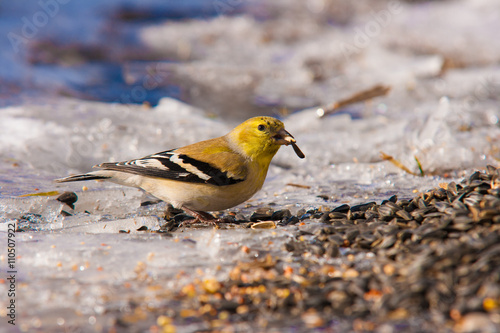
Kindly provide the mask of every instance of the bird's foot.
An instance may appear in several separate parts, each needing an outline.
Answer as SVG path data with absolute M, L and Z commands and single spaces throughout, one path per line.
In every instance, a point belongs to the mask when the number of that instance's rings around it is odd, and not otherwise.
M 194 217 L 194 219 L 186 220 L 180 223 L 179 227 L 189 224 L 199 222 L 209 224 L 218 227 L 218 223 L 223 222 L 223 218 L 216 218 L 210 214 L 202 211 L 196 211 L 188 209 L 184 207 L 183 206 L 183 210 L 190 215 Z

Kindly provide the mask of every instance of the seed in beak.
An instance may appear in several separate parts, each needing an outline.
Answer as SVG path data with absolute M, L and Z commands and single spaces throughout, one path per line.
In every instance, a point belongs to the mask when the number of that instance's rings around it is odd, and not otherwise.
M 290 145 L 291 144 L 294 150 L 298 157 L 302 159 L 306 157 L 305 156 L 298 146 L 296 145 L 296 141 L 292 135 L 288 132 L 286 130 L 282 129 L 274 138 L 275 138 L 277 143 L 286 145 Z
M 291 143 L 292 147 L 293 147 L 294 151 L 298 157 L 302 159 L 306 157 L 305 156 L 303 153 L 300 149 L 295 142 L 295 140 L 294 139 Z

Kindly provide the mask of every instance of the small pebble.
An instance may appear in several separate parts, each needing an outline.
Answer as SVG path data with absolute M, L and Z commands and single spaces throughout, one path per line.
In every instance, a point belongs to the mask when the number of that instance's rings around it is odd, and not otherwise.
M 65 192 L 58 196 L 56 200 L 57 200 L 66 204 L 72 209 L 74 209 L 74 203 L 77 202 L 78 198 L 78 196 L 73 192 Z

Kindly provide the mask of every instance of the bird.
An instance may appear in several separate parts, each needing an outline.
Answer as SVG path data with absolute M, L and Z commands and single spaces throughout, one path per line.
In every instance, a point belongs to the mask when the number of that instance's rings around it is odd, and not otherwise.
M 112 162 L 101 163 L 92 167 L 100 169 L 83 174 L 69 176 L 54 180 L 58 183 L 93 180 L 105 180 L 119 184 L 139 188 L 159 199 L 170 204 L 175 208 L 183 210 L 194 218 L 192 222 L 198 221 L 203 223 L 216 224 L 222 222 L 207 211 L 219 211 L 231 208 L 246 201 L 262 188 L 272 159 L 282 145 L 291 145 L 299 158 L 306 158 L 297 145 L 294 137 L 286 130 L 282 121 L 272 117 L 261 116 L 248 119 L 223 136 L 199 142 L 182 147 L 161 152 L 136 159 L 116 163 Z

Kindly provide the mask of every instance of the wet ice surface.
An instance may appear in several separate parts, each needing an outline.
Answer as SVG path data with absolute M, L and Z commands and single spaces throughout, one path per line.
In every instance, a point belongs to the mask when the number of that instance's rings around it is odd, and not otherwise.
M 65 318 L 68 326 L 82 324 L 93 316 L 98 318 L 96 323 L 97 327 L 111 325 L 113 318 L 105 313 L 121 310 L 128 307 L 128 302 L 137 296 L 151 293 L 150 307 L 161 306 L 165 302 L 156 296 L 156 291 L 146 279 L 157 280 L 163 291 L 172 294 L 195 277 L 202 278 L 224 276 L 234 260 L 244 260 L 243 252 L 239 251 L 241 244 L 272 241 L 278 245 L 286 238 L 284 234 L 278 237 L 267 232 L 240 230 L 229 232 L 202 229 L 184 232 L 171 236 L 156 234 L 139 235 L 121 234 L 110 237 L 105 234 L 90 234 L 33 233 L 19 234 L 18 239 L 20 251 L 28 251 L 22 254 L 19 278 L 20 293 L 39 296 L 22 298 L 23 310 L 21 317 L 30 318 L 39 317 L 45 327 L 57 327 L 58 318 Z M 81 314 L 74 319 L 75 311 Z M 29 283 L 34 279 L 38 283 Z
M 297 111 L 281 118 L 307 157 L 300 161 L 289 147 L 283 147 L 275 157 L 263 189 L 246 203 L 231 210 L 249 215 L 258 208 L 289 209 L 294 213 L 303 208 L 331 209 L 344 203 L 351 205 L 371 201 L 381 202 L 393 195 L 406 199 L 448 180 L 444 176 L 460 179 L 467 171 L 498 163 L 499 147 L 500 46 L 493 33 L 499 30 L 498 5 L 495 1 L 442 2 L 419 4 L 400 3 L 377 33 L 365 38 L 359 34 L 379 21 L 373 15 L 389 10 L 392 2 L 378 1 L 370 7 L 338 1 L 289 2 L 281 1 L 268 4 L 257 2 L 248 8 L 249 14 L 242 16 L 221 16 L 205 20 L 170 21 L 165 24 L 153 24 L 136 31 L 142 42 L 172 62 L 129 62 L 121 70 L 124 80 L 135 87 L 154 77 L 158 85 L 178 84 L 188 105 L 166 97 L 155 107 L 102 103 L 59 97 L 40 103 L 9 106 L 0 110 L 0 236 L 5 244 L 7 223 L 15 223 L 23 232 L 16 233 L 20 330 L 77 328 L 101 330 L 112 325 L 114 312 L 125 312 L 138 295 L 151 294 L 150 307 L 166 305 L 153 286 L 161 283 L 161 292 L 172 294 L 192 279 L 213 276 L 224 280 L 232 264 L 269 253 L 284 256 L 280 248 L 296 228 L 312 229 L 320 223 L 308 220 L 305 225 L 270 230 L 186 228 L 167 234 L 150 233 L 162 225 L 165 203 L 140 206 L 150 198 L 139 190 L 98 182 L 55 184 L 51 180 L 74 173 L 89 171 L 92 165 L 106 161 L 127 160 L 225 134 L 241 120 L 258 113 L 277 114 L 281 106 Z M 339 114 L 318 118 L 315 109 L 379 83 L 391 85 L 390 95 L 347 107 Z M 381 151 L 397 159 L 415 173 L 419 173 L 415 155 L 428 176 L 412 176 L 379 157 Z M 54 199 L 65 191 L 75 191 L 78 197 L 74 209 Z M 56 191 L 50 195 L 19 197 L 23 195 Z M 250 255 L 239 250 L 244 246 L 257 250 Z M 0 264 L 6 265 L 6 253 L 0 253 Z M 4 296 L 6 284 L 0 284 L 0 293 Z M 137 231 L 144 225 L 149 231 Z M 148 76 L 152 68 L 156 76 Z

